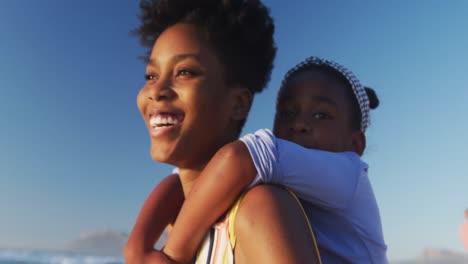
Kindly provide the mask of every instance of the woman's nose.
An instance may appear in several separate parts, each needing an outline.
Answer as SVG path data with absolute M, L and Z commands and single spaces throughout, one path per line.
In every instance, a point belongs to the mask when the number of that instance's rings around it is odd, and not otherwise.
M 170 80 L 158 79 L 160 80 L 155 80 L 154 83 L 147 84 L 149 85 L 149 91 L 148 98 L 151 100 L 158 101 L 171 99 L 174 97 L 175 93 L 173 89 L 172 88 L 172 84 Z

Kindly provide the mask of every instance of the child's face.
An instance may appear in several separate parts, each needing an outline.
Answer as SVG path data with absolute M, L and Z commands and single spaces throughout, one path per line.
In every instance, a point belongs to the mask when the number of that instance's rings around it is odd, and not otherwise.
M 193 25 L 185 24 L 177 24 L 165 30 L 155 42 L 146 71 L 147 75 L 147 82 L 138 94 L 137 101 L 138 107 L 149 130 L 151 142 L 151 154 L 153 159 L 160 162 L 169 163 L 184 168 L 198 169 L 208 161 L 218 148 L 225 144 L 226 135 L 231 127 L 229 122 L 230 90 L 226 83 L 223 72 L 224 68 L 206 39 L 205 35 Z
M 360 132 L 352 129 L 350 123 L 350 101 L 346 96 L 345 89 L 349 89 L 345 85 L 318 71 L 307 71 L 297 74 L 290 80 L 288 85 L 278 94 L 278 100 L 277 111 L 275 117 L 274 132 L 277 137 L 294 142 L 305 147 L 335 152 L 350 151 L 354 151 L 353 142 L 354 138 L 353 135 Z

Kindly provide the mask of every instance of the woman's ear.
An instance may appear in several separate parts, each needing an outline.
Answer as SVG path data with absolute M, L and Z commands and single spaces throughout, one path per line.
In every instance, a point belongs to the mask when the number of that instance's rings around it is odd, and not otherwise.
M 251 91 L 246 88 L 242 87 L 238 86 L 240 87 L 233 87 L 232 96 L 233 96 L 232 115 L 231 115 L 234 120 L 243 120 L 247 118 L 252 102 L 253 97 Z
M 352 142 L 351 143 L 353 151 L 357 153 L 360 156 L 362 156 L 366 147 L 366 138 L 364 132 L 360 131 L 357 131 L 353 133 L 352 138 Z

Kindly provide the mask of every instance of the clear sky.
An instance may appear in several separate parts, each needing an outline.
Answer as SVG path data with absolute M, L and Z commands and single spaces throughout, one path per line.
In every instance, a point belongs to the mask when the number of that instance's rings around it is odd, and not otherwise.
M 144 63 L 136 58 L 144 53 L 136 38 L 129 35 L 129 31 L 137 25 L 138 1 L 89 0 L 75 1 L 50 0 L 46 1 L 0 1 L 0 246 L 57 247 L 77 237 L 81 231 L 108 229 L 129 231 L 146 196 L 172 167 L 152 162 L 149 153 L 149 137 L 136 107 L 136 95 L 144 81 Z M 372 113 L 372 124 L 368 132 L 368 147 L 363 159 L 369 163 L 371 180 L 378 200 L 390 259 L 403 259 L 417 256 L 427 247 L 463 251 L 458 231 L 468 202 L 468 169 L 466 165 L 468 145 L 468 73 L 468 1 L 460 0 L 443 1 L 435 0 L 394 1 L 294 0 L 265 0 L 275 20 L 278 51 L 271 80 L 266 91 L 257 97 L 243 133 L 272 126 L 275 96 L 284 73 L 306 56 L 315 55 L 335 60 L 352 69 L 364 84 L 374 87 L 381 100 L 381 106 Z

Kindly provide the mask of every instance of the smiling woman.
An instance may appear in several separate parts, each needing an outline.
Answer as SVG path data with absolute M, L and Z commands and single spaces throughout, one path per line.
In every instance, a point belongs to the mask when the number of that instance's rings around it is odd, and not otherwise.
M 150 154 L 155 161 L 176 165 L 180 174 L 167 177 L 151 194 L 142 209 L 127 244 L 125 255 L 128 263 L 140 263 L 148 261 L 168 261 L 168 257 L 151 248 L 165 225 L 173 223 L 183 202 L 182 191 L 185 196 L 192 192 L 192 187 L 198 180 L 202 170 L 217 151 L 224 145 L 237 139 L 249 112 L 254 94 L 262 90 L 269 79 L 276 50 L 273 39 L 274 26 L 268 11 L 258 0 L 202 1 L 165 0 L 159 1 L 142 1 L 142 24 L 138 31 L 143 43 L 151 48 L 146 71 L 146 82 L 137 97 L 137 105 L 148 128 L 151 141 Z M 199 248 L 196 263 L 234 263 L 265 263 L 309 263 L 317 257 L 307 221 L 299 204 L 286 190 L 270 186 L 258 186 L 248 192 L 216 226 Z M 189 262 L 186 252 L 195 252 L 196 248 L 191 245 L 180 251 L 165 251 L 172 259 L 184 263 Z M 202 241 L 208 227 L 200 227 L 200 231 L 190 237 L 190 241 Z M 157 223 L 151 220 L 154 215 Z
M 179 166 L 182 170 L 186 168 L 199 169 L 201 164 L 205 164 L 218 148 L 237 137 L 235 121 L 226 117 L 235 98 L 228 96 L 234 92 L 242 90 L 225 85 L 224 73 L 222 65 L 199 28 L 193 25 L 180 23 L 170 27 L 162 33 L 154 45 L 147 68 L 148 80 L 138 96 L 138 107 L 150 129 L 151 139 L 151 154 L 154 160 Z M 158 120 L 168 120 L 168 116 L 179 121 L 176 125 L 164 126 L 151 126 Z M 223 133 L 226 131 L 234 131 L 231 133 Z

